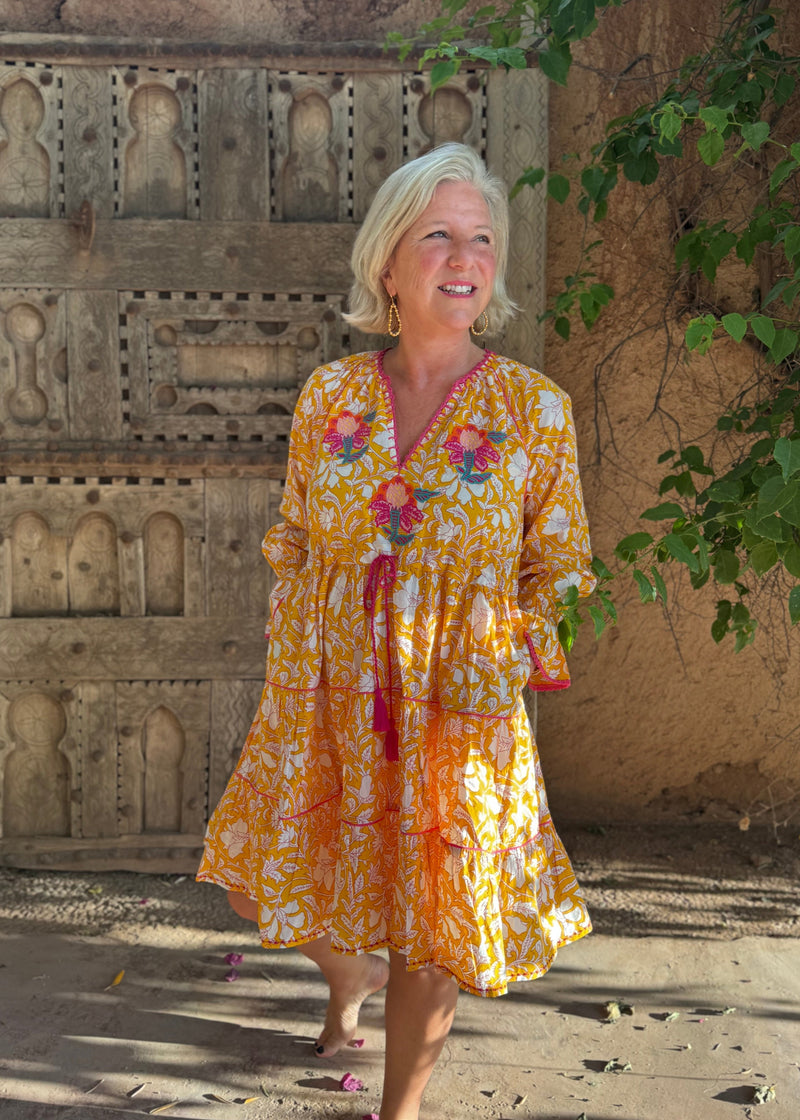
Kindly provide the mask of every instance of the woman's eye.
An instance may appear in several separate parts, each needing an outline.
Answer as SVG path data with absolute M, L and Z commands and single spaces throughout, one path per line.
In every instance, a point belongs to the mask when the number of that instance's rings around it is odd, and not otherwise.
M 437 230 L 428 235 L 431 237 L 447 237 L 446 231 L 442 230 Z

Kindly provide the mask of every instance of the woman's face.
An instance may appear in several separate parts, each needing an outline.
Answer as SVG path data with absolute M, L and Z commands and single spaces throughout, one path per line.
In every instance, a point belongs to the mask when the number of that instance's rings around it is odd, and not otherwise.
M 396 299 L 404 330 L 411 329 L 426 336 L 467 331 L 491 300 L 495 273 L 495 241 L 488 207 L 481 193 L 469 183 L 445 181 L 438 186 L 429 205 L 400 239 L 383 274 L 386 291 Z

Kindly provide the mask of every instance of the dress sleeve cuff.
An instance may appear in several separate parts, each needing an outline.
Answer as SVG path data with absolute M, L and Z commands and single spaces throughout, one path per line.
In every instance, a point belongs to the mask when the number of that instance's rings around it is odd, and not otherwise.
M 531 659 L 531 672 L 527 684 L 533 691 L 546 691 L 566 689 L 570 684 L 570 678 L 563 650 L 557 636 L 548 634 L 546 628 L 541 625 L 535 629 L 526 628 L 524 635 Z

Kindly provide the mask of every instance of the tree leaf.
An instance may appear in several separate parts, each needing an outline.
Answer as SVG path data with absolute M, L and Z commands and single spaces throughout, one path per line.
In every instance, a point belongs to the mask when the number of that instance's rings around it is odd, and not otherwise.
M 657 591 L 664 605 L 667 606 L 667 589 L 665 583 L 661 574 L 655 566 L 651 566 L 651 575 Z
M 763 315 L 755 315 L 751 320 L 751 326 L 756 337 L 767 347 L 771 347 L 774 341 L 776 332 L 775 326 L 772 319 Z
M 630 559 L 640 551 L 646 548 L 653 543 L 653 538 L 648 532 L 637 532 L 627 536 L 620 541 L 615 548 L 615 554 L 624 561 Z
M 798 170 L 798 162 L 794 158 L 781 160 L 775 168 L 770 179 L 770 194 L 774 196 L 776 192 L 787 179 Z
M 656 588 L 650 582 L 646 576 L 638 569 L 634 569 L 632 573 L 634 579 L 637 584 L 639 591 L 640 600 L 644 603 L 654 602 L 657 596 Z
M 649 508 L 640 515 L 640 520 L 652 520 L 657 521 L 680 517 L 684 517 L 684 510 L 677 503 L 671 502 L 666 502 L 654 507 Z
M 606 620 L 601 609 L 590 603 L 587 607 L 588 612 L 593 621 L 595 638 L 598 639 L 602 634 L 606 626 Z
M 724 315 L 721 320 L 723 327 L 730 336 L 737 342 L 741 342 L 746 333 L 747 327 L 747 320 L 740 314 L 735 312 Z
M 775 442 L 774 457 L 781 467 L 783 478 L 786 482 L 796 472 L 800 471 L 800 439 L 790 439 L 786 437 L 781 437 Z
M 729 114 L 715 105 L 709 104 L 699 110 L 698 116 L 706 125 L 708 130 L 721 132 L 725 130 L 729 123 Z
M 741 127 L 741 135 L 746 144 L 753 149 L 757 150 L 765 143 L 769 136 L 770 132 L 770 127 L 767 121 L 760 120 L 760 121 L 744 123 Z
M 778 553 L 776 543 L 770 540 L 764 540 L 760 542 L 751 550 L 749 555 L 750 563 L 756 575 L 760 577 L 772 568 L 778 562 Z
M 544 167 L 529 167 L 523 173 L 516 182 L 509 193 L 509 198 L 513 200 L 522 189 L 524 185 L 533 188 L 545 179 L 546 171 Z
M 548 179 L 547 190 L 548 195 L 561 204 L 565 202 L 570 192 L 570 181 L 564 176 L 556 173 L 550 175 Z
M 460 60 L 452 59 L 443 59 L 434 64 L 430 72 L 430 83 L 431 93 L 433 93 L 442 86 L 460 70 Z
M 714 575 L 718 583 L 723 584 L 729 584 L 734 582 L 739 574 L 740 566 L 739 560 L 734 551 L 723 549 L 716 553 L 713 563 Z
M 724 151 L 725 144 L 722 136 L 719 131 L 711 130 L 697 140 L 698 153 L 703 161 L 707 166 L 714 166 L 720 159 Z
M 551 40 L 547 50 L 540 53 L 538 57 L 539 66 L 544 74 L 550 79 L 558 84 L 565 86 L 567 82 L 567 77 L 572 59 L 569 44 L 554 45 Z
M 800 579 L 800 544 L 793 541 L 786 546 L 781 555 L 781 560 L 784 567 L 789 573 L 796 578 Z
M 700 564 L 698 558 L 681 537 L 673 533 L 669 533 L 663 539 L 663 543 L 672 557 L 676 560 L 686 565 L 692 572 L 700 572 Z
M 783 328 L 776 331 L 774 340 L 770 348 L 769 355 L 770 359 L 777 365 L 794 352 L 798 344 L 798 335 L 796 331 L 787 328 Z

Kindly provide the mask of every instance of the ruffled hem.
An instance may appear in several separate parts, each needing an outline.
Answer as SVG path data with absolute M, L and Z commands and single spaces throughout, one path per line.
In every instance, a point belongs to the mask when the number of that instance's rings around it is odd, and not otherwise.
M 331 939 L 331 947 L 333 951 L 346 956 L 357 956 L 386 949 L 390 949 L 406 957 L 407 972 L 433 966 L 439 972 L 453 979 L 461 990 L 469 994 L 486 998 L 498 998 L 506 994 L 510 983 L 536 980 L 546 974 L 555 961 L 558 950 L 581 939 L 593 931 L 591 923 L 587 917 L 587 924 L 553 945 L 551 952 L 541 964 L 527 968 L 510 969 L 506 971 L 504 984 L 496 988 L 474 986 L 456 974 L 453 970 L 439 964 L 433 956 L 426 960 L 410 959 L 407 955 L 405 946 L 387 938 L 354 947 L 340 945 Z M 262 947 L 269 950 L 299 948 L 332 933 L 332 926 L 322 926 L 310 933 L 283 940 L 260 937 Z M 208 882 L 226 889 L 245 894 L 254 902 L 258 900 L 236 883 L 228 882 L 221 876 L 198 872 L 196 877 L 198 882 Z
M 558 948 L 587 934 L 592 927 L 567 857 L 547 815 L 542 819 L 540 833 L 515 850 L 489 852 L 454 846 L 434 830 L 410 835 L 399 831 L 397 810 L 366 826 L 342 822 L 338 797 L 299 817 L 281 820 L 248 783 L 234 777 L 210 826 L 206 852 L 197 878 L 245 894 L 258 904 L 261 943 L 268 948 L 299 946 L 329 933 L 335 950 L 352 955 L 388 946 L 405 956 L 410 970 L 431 966 L 455 979 L 461 989 L 484 996 L 502 996 L 511 982 L 539 977 L 551 966 Z

